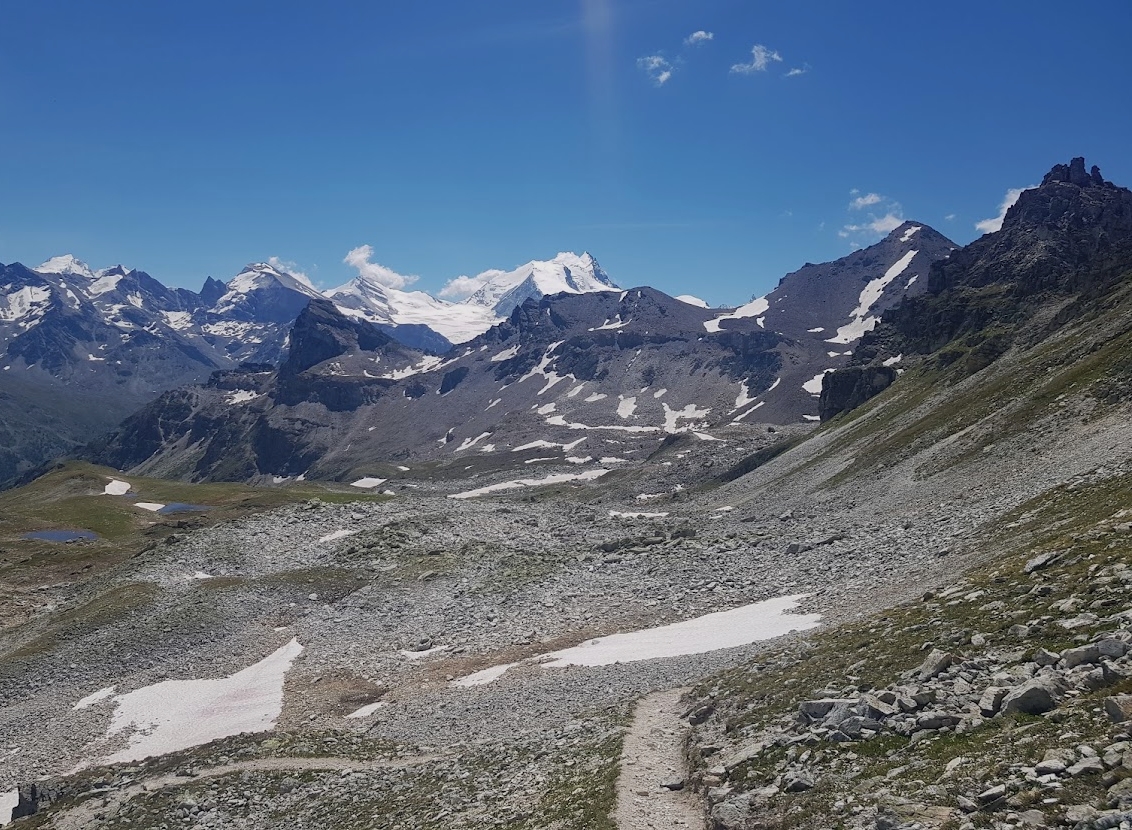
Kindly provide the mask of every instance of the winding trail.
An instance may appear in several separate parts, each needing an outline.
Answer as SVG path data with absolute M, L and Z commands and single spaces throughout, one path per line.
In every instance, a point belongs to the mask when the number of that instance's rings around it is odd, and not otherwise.
M 672 791 L 660 786 L 665 782 L 685 780 L 688 772 L 683 746 L 688 727 L 680 718 L 681 708 L 680 701 L 685 689 L 674 689 L 648 695 L 640 700 L 635 709 L 632 723 L 625 737 L 621 763 L 621 771 L 617 784 L 617 802 L 614 818 L 619 830 L 672 830 L 676 828 L 704 830 L 705 824 L 704 810 L 699 798 L 688 789 Z

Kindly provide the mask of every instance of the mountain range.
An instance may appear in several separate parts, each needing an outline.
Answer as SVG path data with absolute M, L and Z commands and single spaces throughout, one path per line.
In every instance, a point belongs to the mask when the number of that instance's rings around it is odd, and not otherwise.
M 592 255 L 561 254 L 546 262 L 533 261 L 512 271 L 489 271 L 475 278 L 478 290 L 463 303 L 445 302 L 423 293 L 394 290 L 364 275 L 324 295 L 305 280 L 268 263 L 251 263 L 225 284 L 209 276 L 199 293 L 181 288 L 168 288 L 145 272 L 118 265 L 96 271 L 70 254 L 52 258 L 32 270 L 18 263 L 0 267 L 0 343 L 3 347 L 0 387 L 0 486 L 111 429 L 123 418 L 165 390 L 205 381 L 213 371 L 235 368 L 242 363 L 277 363 L 286 356 L 289 330 L 309 301 L 329 297 L 343 314 L 369 323 L 422 353 L 439 354 L 495 325 L 523 300 L 548 294 L 616 289 Z

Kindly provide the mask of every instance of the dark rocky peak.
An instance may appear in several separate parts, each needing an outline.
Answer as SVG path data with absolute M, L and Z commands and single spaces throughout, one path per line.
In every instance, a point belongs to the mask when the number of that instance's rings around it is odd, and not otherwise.
M 280 369 L 281 374 L 296 375 L 325 361 L 352 351 L 378 351 L 395 343 L 391 338 L 366 321 L 349 319 L 343 315 L 331 301 L 324 299 L 311 299 L 308 305 L 298 316 L 291 330 L 289 339 L 290 345 L 288 355 Z
M 1132 191 L 1105 181 L 1096 166 L 1086 173 L 1084 158 L 1075 158 L 1067 165 L 1056 165 L 1045 177 L 1039 187 L 1024 191 L 1006 214 L 1000 232 L 987 234 L 956 253 L 948 261 L 935 264 L 929 277 L 929 288 L 934 294 L 956 286 L 978 287 L 993 284 L 1009 284 L 1019 296 L 1050 291 L 1073 292 L 1089 288 L 1098 276 L 1097 268 L 1107 263 L 1117 263 L 1132 255 Z
M 227 291 L 226 285 L 222 282 L 208 275 L 205 281 L 199 295 L 204 306 L 209 307 L 213 306 Z
M 1083 157 L 1076 157 L 1067 165 L 1061 164 L 1055 165 L 1043 179 L 1042 186 L 1058 183 L 1068 183 L 1080 187 L 1102 187 L 1115 188 L 1114 183 L 1104 180 L 1098 166 L 1094 165 L 1087 174 L 1085 170 L 1085 161 Z

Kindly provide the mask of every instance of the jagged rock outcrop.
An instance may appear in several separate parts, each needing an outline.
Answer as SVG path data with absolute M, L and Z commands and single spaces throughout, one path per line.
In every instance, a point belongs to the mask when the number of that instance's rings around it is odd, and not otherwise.
M 819 404 L 819 417 L 825 421 L 843 412 L 850 411 L 886 389 L 895 381 L 897 374 L 894 368 L 881 365 L 853 366 L 827 374 L 824 379 Z

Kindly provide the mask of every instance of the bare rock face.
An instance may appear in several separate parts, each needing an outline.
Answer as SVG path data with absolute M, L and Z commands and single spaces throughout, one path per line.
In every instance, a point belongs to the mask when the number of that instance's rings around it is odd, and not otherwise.
M 881 365 L 852 366 L 829 373 L 824 377 L 819 405 L 819 416 L 823 422 L 841 413 L 854 409 L 881 392 L 895 381 L 897 374 L 894 368 Z

